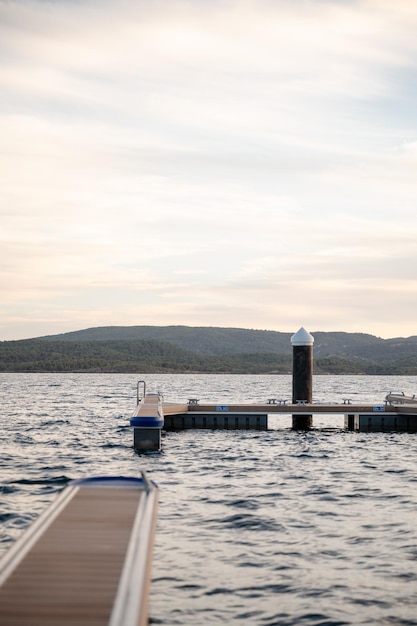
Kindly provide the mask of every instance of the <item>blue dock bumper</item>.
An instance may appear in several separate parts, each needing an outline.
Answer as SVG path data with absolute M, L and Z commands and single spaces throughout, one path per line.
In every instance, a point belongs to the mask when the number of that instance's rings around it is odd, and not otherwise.
M 130 419 L 130 426 L 137 428 L 143 428 L 147 429 L 151 428 L 162 429 L 164 425 L 164 419 L 159 416 L 151 417 L 147 416 L 140 417 L 142 416 L 135 416 Z

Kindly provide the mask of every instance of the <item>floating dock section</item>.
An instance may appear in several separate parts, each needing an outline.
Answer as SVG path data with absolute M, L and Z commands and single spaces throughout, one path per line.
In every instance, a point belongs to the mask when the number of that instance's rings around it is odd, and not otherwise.
M 280 399 L 270 398 L 263 404 L 235 404 L 231 405 L 201 404 L 195 399 L 189 400 L 186 413 L 179 405 L 177 414 L 173 414 L 174 404 L 166 405 L 170 414 L 165 416 L 164 425 L 165 430 L 181 430 L 193 428 L 230 429 L 245 429 L 268 430 L 268 414 L 283 414 L 302 417 L 307 417 L 317 415 L 326 415 L 333 416 L 344 415 L 344 426 L 347 430 L 367 432 L 401 431 L 406 432 L 417 432 L 417 404 L 393 403 L 386 401 L 381 404 L 368 405 L 364 404 L 352 404 L 350 400 L 345 400 L 340 403 L 309 403 L 301 401 L 294 404 Z
M 0 625 L 5 626 L 143 626 L 148 623 L 148 599 L 151 574 L 151 562 L 157 503 L 157 487 L 143 474 L 141 478 L 95 478 L 72 482 L 10 549 L 0 563 Z
M 163 415 L 163 430 L 168 431 L 196 429 L 249 430 L 268 431 L 268 415 L 273 414 L 281 414 L 291 416 L 296 429 L 303 423 L 303 418 L 308 419 L 308 427 L 313 427 L 313 415 L 326 415 L 335 417 L 343 415 L 345 428 L 352 431 L 371 432 L 397 431 L 406 432 L 417 432 L 417 402 L 408 403 L 407 398 L 388 395 L 386 400 L 380 404 L 353 404 L 350 399 L 344 399 L 339 403 L 317 403 L 301 401 L 294 403 L 284 399 L 270 398 L 265 403 L 255 404 L 205 404 L 194 398 L 189 399 L 187 404 L 178 404 L 171 402 L 161 402 L 157 413 Z M 134 447 L 145 449 L 146 443 L 140 430 L 134 437 Z M 150 409 L 155 410 L 155 405 L 152 395 L 148 405 L 146 401 L 138 408 L 138 414 L 143 409 L 147 415 Z
M 133 428 L 134 436 L 134 448 L 140 450 L 159 450 L 161 447 L 161 432 L 164 425 L 164 417 L 162 409 L 162 396 L 158 393 L 146 394 L 146 382 L 141 380 L 137 385 L 137 405 L 135 415 L 130 419 L 130 424 Z
M 164 422 L 164 430 L 206 429 L 243 430 L 268 430 L 268 416 L 266 412 L 257 412 L 249 409 L 254 408 L 248 406 L 241 410 L 229 412 L 229 407 L 216 407 L 209 407 L 206 411 L 203 407 L 203 412 L 199 412 L 190 407 L 190 410 L 185 413 L 165 415 Z
M 231 408 L 229 405 L 221 404 L 211 405 L 200 405 L 198 399 L 194 398 L 188 400 L 187 405 L 179 405 L 163 403 L 164 419 L 164 430 L 206 429 L 245 430 L 268 430 L 268 411 L 265 406 L 258 409 L 252 405 L 242 405 Z

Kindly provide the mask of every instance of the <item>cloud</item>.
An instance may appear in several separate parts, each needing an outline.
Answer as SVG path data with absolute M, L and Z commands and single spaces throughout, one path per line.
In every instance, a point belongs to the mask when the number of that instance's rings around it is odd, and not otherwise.
M 396 307 L 409 307 L 414 285 L 416 219 L 416 128 L 413 89 L 417 59 L 417 7 L 409 1 L 368 0 L 329 2 L 318 0 L 205 1 L 163 0 L 156 2 L 26 2 L 0 2 L 0 173 L 0 242 L 4 251 L 0 284 L 7 308 L 1 321 L 8 338 L 35 328 L 70 330 L 74 324 L 124 323 L 195 323 L 272 327 L 287 331 L 302 325 L 373 331 L 398 335 L 396 309 L 383 309 L 383 298 L 395 293 Z M 400 327 L 415 335 L 412 315 Z M 301 319 L 304 312 L 314 324 Z

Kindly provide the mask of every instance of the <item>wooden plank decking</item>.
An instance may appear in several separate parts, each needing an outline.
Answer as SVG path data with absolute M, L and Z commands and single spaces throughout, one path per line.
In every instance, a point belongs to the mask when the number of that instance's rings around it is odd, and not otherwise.
M 164 403 L 163 407 L 165 415 L 164 424 L 165 430 L 210 429 L 233 430 L 268 430 L 268 415 L 273 414 L 284 414 L 292 416 L 293 428 L 299 429 L 299 425 L 296 421 L 299 416 L 306 416 L 310 421 L 308 427 L 312 426 L 311 419 L 313 415 L 343 416 L 345 428 L 349 430 L 373 432 L 398 431 L 411 432 L 417 432 L 417 403 L 412 404 L 385 402 L 373 404 L 353 404 L 350 399 L 343 399 L 343 403 L 311 403 L 300 401 L 294 404 L 284 400 L 272 398 L 265 403 L 259 404 L 209 404 L 201 403 L 196 399 L 190 399 L 187 406 L 178 405 L 176 410 L 172 404 L 166 412 Z
M 48 515 L 39 521 L 34 531 L 26 536 L 16 547 L 0 573 L 0 625 L 5 626 L 88 626 L 143 624 L 147 623 L 147 600 L 150 575 L 150 559 L 155 520 L 155 510 L 146 513 L 147 492 L 135 486 L 122 486 L 116 482 L 115 486 L 83 486 L 73 488 L 64 505 L 52 508 L 50 517 L 55 517 L 48 525 Z M 139 556 L 143 561 L 143 566 L 147 571 L 141 571 L 136 584 L 143 586 L 134 590 L 138 600 L 137 617 L 132 622 L 121 616 L 125 607 L 115 607 L 125 600 L 119 596 L 127 591 L 120 588 L 121 578 L 132 575 L 135 565 L 134 560 Z M 136 533 L 142 533 L 138 555 L 138 536 L 132 540 L 136 524 Z M 126 564 L 130 558 L 129 571 L 125 572 Z M 138 516 L 143 527 L 139 529 Z
M 352 413 L 368 413 L 372 414 L 376 411 L 375 407 L 384 407 L 384 412 L 388 414 L 417 414 L 417 405 L 409 405 L 403 404 L 393 405 L 385 403 L 370 405 L 347 403 L 329 404 L 331 403 L 300 403 L 294 404 L 277 401 L 260 404 L 232 404 L 228 405 L 220 404 L 187 404 L 186 411 L 178 410 L 178 412 L 183 412 L 191 414 L 196 413 L 233 413 L 248 414 L 253 413 L 312 414 L 326 414 L 339 413 L 343 414 Z M 171 414 L 175 413 L 170 406 L 169 413 L 165 411 L 165 402 L 164 404 L 164 413 Z

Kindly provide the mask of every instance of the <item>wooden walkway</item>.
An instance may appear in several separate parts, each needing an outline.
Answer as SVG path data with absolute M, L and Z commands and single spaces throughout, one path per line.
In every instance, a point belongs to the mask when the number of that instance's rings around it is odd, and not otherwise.
M 273 414 L 285 414 L 292 416 L 293 427 L 298 428 L 296 420 L 303 416 L 312 423 L 312 415 L 327 415 L 331 417 L 344 416 L 344 425 L 348 430 L 382 432 L 390 430 L 394 431 L 417 432 L 417 403 L 411 404 L 401 401 L 394 403 L 385 401 L 380 404 L 353 404 L 348 398 L 340 403 L 309 403 L 301 401 L 294 404 L 283 400 L 272 398 L 265 403 L 259 404 L 204 404 L 195 399 L 190 399 L 187 405 L 175 405 L 168 403 L 163 405 L 165 430 L 207 429 L 217 429 L 232 430 L 236 429 L 257 430 L 268 430 L 268 415 Z
M 326 415 L 331 417 L 344 416 L 344 429 L 353 431 L 382 432 L 390 431 L 417 432 L 417 397 L 408 397 L 403 394 L 389 394 L 381 404 L 355 404 L 348 398 L 343 398 L 341 403 L 314 403 L 301 400 L 291 404 L 287 399 L 269 398 L 264 403 L 250 404 L 201 403 L 197 398 L 190 398 L 186 404 L 163 401 L 159 393 L 159 403 L 155 398 L 146 394 L 146 384 L 140 380 L 143 385 L 143 396 L 139 396 L 135 414 L 129 423 L 133 428 L 134 448 L 140 450 L 161 450 L 161 431 L 186 430 L 190 429 L 253 430 L 263 431 L 268 429 L 268 415 L 273 414 L 286 414 L 292 417 L 292 427 L 297 430 L 313 427 L 313 415 Z
M 229 430 L 250 430 L 267 431 L 269 414 L 286 414 L 292 417 L 292 429 L 297 430 L 313 428 L 313 415 L 326 415 L 333 418 L 342 415 L 344 419 L 344 428 L 350 431 L 371 432 L 386 432 L 391 431 L 417 433 L 417 397 L 390 392 L 380 404 L 354 404 L 350 398 L 342 398 L 340 403 L 314 403 L 310 401 L 312 396 L 308 388 L 299 389 L 295 397 L 301 399 L 291 403 L 288 399 L 270 398 L 263 403 L 254 404 L 202 403 L 196 398 L 189 398 L 187 404 L 164 401 L 160 392 L 151 397 L 146 392 L 146 382 L 142 380 L 137 383 L 137 409 L 129 424 L 133 427 L 133 447 L 138 450 L 161 450 L 161 430 L 170 431 L 194 429 Z
M 147 611 L 150 577 L 151 555 L 156 517 L 156 487 L 144 479 L 95 479 L 77 482 L 66 488 L 52 505 L 12 547 L 0 564 L 0 626 L 134 626 L 147 624 Z
M 278 400 L 274 401 L 270 400 L 269 402 L 262 404 L 234 404 L 230 405 L 214 404 L 191 404 L 187 405 L 187 412 L 191 413 L 210 413 L 214 412 L 221 413 L 225 412 L 234 413 L 271 413 L 294 414 L 342 414 L 353 413 L 370 414 L 383 411 L 387 414 L 417 414 L 417 405 L 411 405 L 401 404 L 393 405 L 385 403 L 372 405 L 354 404 L 348 402 L 336 404 L 322 403 L 306 403 L 302 402 L 293 404 Z M 168 414 L 173 414 L 172 404 Z

